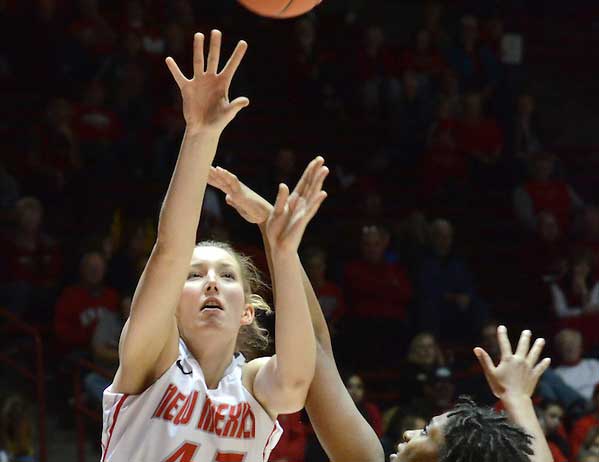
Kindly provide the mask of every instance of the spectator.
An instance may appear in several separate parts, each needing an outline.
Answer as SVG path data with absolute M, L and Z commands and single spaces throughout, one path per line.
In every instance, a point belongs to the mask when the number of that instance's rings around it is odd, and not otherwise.
M 432 334 L 425 332 L 421 332 L 414 337 L 410 342 L 406 358 L 400 367 L 401 373 L 400 381 L 397 387 L 399 391 L 401 405 L 407 405 L 413 400 L 424 397 L 424 385 L 430 381 L 430 376 L 434 374 L 438 367 L 442 367 L 445 363 L 442 352 L 435 338 Z
M 120 312 L 116 313 L 108 310 L 104 310 L 99 313 L 96 325 L 91 342 L 91 348 L 92 358 L 95 364 L 105 370 L 109 376 L 95 372 L 90 372 L 85 378 L 85 388 L 95 403 L 100 404 L 103 398 L 103 392 L 110 384 L 119 364 L 118 348 L 121 332 L 125 323 L 129 316 L 131 304 L 131 296 L 126 296 L 120 302 Z
M 578 249 L 573 252 L 569 260 L 567 269 L 561 278 L 551 283 L 550 288 L 553 310 L 557 318 L 557 325 L 561 328 L 571 327 L 580 331 L 587 346 L 599 346 L 599 333 L 597 329 L 599 322 L 599 283 L 594 276 L 592 255 L 584 249 Z
M 307 431 L 306 426 L 301 420 L 302 412 L 297 412 L 292 414 L 286 414 L 277 416 L 277 420 L 283 429 L 283 435 L 271 453 L 269 458 L 269 462 L 304 462 L 307 442 Z
M 105 285 L 104 280 L 106 265 L 104 258 L 99 252 L 92 251 L 84 254 L 81 259 L 80 266 L 80 280 L 78 284 L 65 287 L 57 302 L 54 324 L 56 336 L 64 352 L 75 350 L 83 353 L 91 346 L 91 342 L 98 320 L 102 313 L 106 311 L 117 312 L 119 307 L 119 297 L 116 290 Z
M 538 220 L 537 232 L 531 242 L 527 241 L 523 247 L 520 260 L 521 264 L 521 268 L 525 271 L 526 275 L 532 278 L 536 281 L 552 281 L 564 275 L 567 265 L 566 251 L 567 246 L 558 223 L 554 215 L 549 212 L 544 211 L 538 214 Z
M 419 327 L 445 339 L 462 340 L 476 336 L 488 315 L 488 310 L 485 304 L 478 298 L 473 281 L 472 275 L 462 260 L 453 254 L 453 227 L 450 222 L 439 218 L 431 224 L 431 251 L 428 257 L 423 260 L 418 276 L 418 309 L 416 314 Z
M 442 24 L 444 3 L 434 0 L 425 3 L 424 8 L 424 18 L 423 23 L 424 29 L 429 34 L 432 45 L 440 50 L 444 50 L 449 43 L 450 39 L 448 35 L 443 28 Z
M 521 93 L 517 99 L 516 112 L 513 123 L 508 129 L 508 137 L 507 150 L 509 154 L 514 156 L 519 159 L 528 160 L 530 156 L 542 151 L 543 149 L 539 136 L 539 130 L 537 125 L 535 109 L 536 111 L 535 98 L 529 93 Z
M 457 137 L 456 139 L 457 149 L 468 156 L 475 161 L 482 164 L 497 164 L 503 148 L 503 134 L 494 119 L 483 116 L 482 97 L 480 93 L 472 92 L 464 95 L 464 110 L 463 117 L 457 125 Z
M 563 329 L 555 336 L 554 345 L 559 362 L 559 366 L 555 368 L 555 372 L 571 387 L 579 393 L 589 402 L 591 401 L 594 389 L 599 382 L 599 359 L 583 358 L 583 342 L 582 335 L 578 331 L 571 329 Z
M 554 457 L 554 462 L 565 462 L 570 459 L 570 448 L 568 443 L 567 436 L 563 423 L 565 412 L 560 403 L 549 401 L 543 401 L 537 411 L 537 415 L 542 428 L 547 439 L 548 444 Z
M 354 318 L 375 319 L 406 321 L 407 307 L 412 295 L 412 288 L 404 268 L 398 264 L 385 262 L 385 254 L 389 246 L 389 235 L 379 226 L 369 226 L 362 229 L 360 252 L 360 258 L 351 261 L 346 264 L 344 272 L 345 276 L 344 283 L 349 309 L 348 314 Z
M 34 431 L 33 427 L 34 423 L 31 415 L 31 411 L 26 400 L 18 395 L 9 395 L 2 404 L 0 418 L 0 461 L 21 462 L 34 462 L 38 460 L 35 456 L 35 448 L 33 439 Z
M 593 430 L 599 428 L 599 387 L 596 385 L 593 391 L 592 402 L 592 409 L 590 413 L 574 422 L 571 429 L 569 440 L 573 458 L 577 458 L 588 434 Z
M 359 89 L 362 99 L 362 106 L 369 114 L 385 114 L 393 107 L 399 96 L 399 82 L 397 78 L 397 65 L 396 60 L 391 50 L 387 45 L 383 28 L 377 25 L 372 25 L 365 30 L 363 44 L 359 47 L 355 65 L 356 79 L 359 83 Z
M 73 121 L 73 107 L 65 98 L 54 98 L 48 103 L 43 121 L 40 125 L 36 127 L 31 135 L 31 142 L 24 167 L 27 174 L 22 176 L 27 179 L 25 183 L 26 189 L 46 197 L 57 197 L 62 194 L 66 186 L 81 166 L 79 147 L 79 139 Z
M 513 198 L 516 215 L 524 227 L 530 230 L 535 230 L 538 225 L 538 217 L 540 212 L 545 211 L 552 213 L 557 220 L 560 228 L 566 233 L 570 230 L 574 213 L 583 206 L 583 202 L 568 184 L 561 180 L 553 178 L 555 159 L 553 155 L 546 153 L 539 153 L 531 158 L 530 167 L 531 177 L 515 190 Z
M 31 316 L 34 322 L 45 322 L 51 319 L 49 306 L 53 303 L 58 284 L 62 281 L 62 253 L 54 239 L 45 233 L 43 229 L 44 207 L 36 197 L 24 197 L 16 202 L 16 226 L 0 244 L 0 253 L 3 257 L 0 261 L 0 274 L 3 282 L 4 302 L 9 309 L 16 313 Z
M 487 48 L 481 46 L 479 39 L 479 23 L 476 17 L 467 15 L 462 18 L 459 45 L 449 51 L 449 64 L 457 74 L 460 82 L 460 86 L 463 91 L 482 91 L 488 95 L 497 76 L 496 71 L 495 59 Z
M 303 258 L 305 270 L 315 292 L 326 320 L 329 325 L 329 329 L 334 335 L 335 331 L 334 326 L 345 313 L 346 309 L 342 291 L 336 284 L 327 279 L 327 254 L 321 247 L 311 247 L 306 250 Z
M 436 79 L 445 67 L 444 61 L 438 49 L 432 41 L 430 32 L 426 29 L 421 29 L 416 34 L 413 45 L 404 52 L 401 61 L 401 65 L 404 70 L 409 70 L 415 72 L 420 83 L 429 86 L 431 78 Z
M 589 431 L 582 445 L 577 459 L 581 462 L 590 460 L 594 457 L 599 457 L 599 427 L 595 427 Z
M 420 264 L 427 252 L 429 241 L 429 225 L 425 214 L 420 210 L 414 210 L 404 219 L 394 226 L 394 241 L 400 244 L 395 248 L 396 253 L 400 253 L 401 259 L 408 269 L 411 276 L 415 275 Z
M 349 375 L 345 381 L 345 383 L 347 390 L 359 411 L 371 426 L 380 438 L 382 435 L 382 419 L 380 410 L 376 404 L 365 399 L 366 394 L 365 385 L 363 380 L 359 375 L 354 373 Z
M 408 412 L 414 412 L 423 415 L 428 420 L 437 415 L 443 414 L 448 411 L 453 407 L 456 397 L 455 393 L 456 388 L 451 369 L 447 367 L 443 366 L 437 368 L 429 375 L 423 385 L 423 397 L 415 399 L 411 401 L 408 407 Z

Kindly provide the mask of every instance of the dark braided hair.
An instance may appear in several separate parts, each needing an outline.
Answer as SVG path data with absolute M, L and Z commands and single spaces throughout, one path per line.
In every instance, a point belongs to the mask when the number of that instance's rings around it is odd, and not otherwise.
M 448 415 L 448 420 L 443 431 L 445 440 L 439 455 L 439 462 L 530 462 L 529 456 L 534 453 L 531 447 L 532 437 L 519 427 L 509 421 L 504 412 L 499 413 L 490 408 L 479 408 L 474 401 L 467 397 L 460 397 L 456 406 Z

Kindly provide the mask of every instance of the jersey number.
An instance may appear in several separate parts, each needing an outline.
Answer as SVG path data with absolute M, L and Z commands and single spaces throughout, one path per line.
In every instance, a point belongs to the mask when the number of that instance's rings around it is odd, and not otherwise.
M 193 458 L 200 446 L 198 444 L 186 442 L 184 443 L 169 456 L 164 462 L 203 462 L 198 460 L 194 460 Z M 213 462 L 244 462 L 245 457 L 245 453 L 227 453 L 217 452 L 212 461 Z

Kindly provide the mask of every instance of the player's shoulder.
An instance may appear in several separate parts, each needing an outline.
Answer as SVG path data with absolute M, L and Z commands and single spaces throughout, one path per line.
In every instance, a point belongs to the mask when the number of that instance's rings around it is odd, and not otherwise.
M 268 356 L 256 358 L 244 364 L 242 368 L 242 382 L 245 388 L 253 394 L 253 386 L 256 376 L 259 370 L 272 358 Z

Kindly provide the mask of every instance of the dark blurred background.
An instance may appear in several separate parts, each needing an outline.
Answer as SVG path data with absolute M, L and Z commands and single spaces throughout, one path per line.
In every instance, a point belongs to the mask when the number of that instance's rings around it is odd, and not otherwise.
M 100 398 L 116 366 L 118 337 L 138 278 L 154 241 L 159 208 L 175 162 L 184 127 L 178 90 L 163 61 L 170 54 L 190 76 L 193 32 L 224 31 L 224 57 L 242 37 L 250 47 L 233 84 L 230 96 L 249 96 L 251 103 L 224 132 L 216 161 L 272 201 L 278 181 L 294 185 L 310 157 L 322 153 L 332 171 L 325 186 L 330 195 L 304 238 L 302 257 L 332 330 L 337 360 L 356 403 L 383 439 L 387 453 L 405 430 L 450 407 L 458 395 L 466 392 L 483 404 L 494 404 L 470 350 L 477 343 L 496 353 L 493 329 L 501 321 L 514 333 L 525 327 L 548 339 L 554 366 L 541 380 L 536 399 L 556 460 L 599 461 L 599 401 L 594 389 L 599 380 L 599 201 L 599 111 L 599 5 L 596 1 L 486 0 L 407 1 L 326 0 L 310 14 L 290 21 L 256 17 L 231 0 L 0 0 L 0 307 L 0 460 L 80 460 L 99 457 Z M 219 192 L 208 188 L 197 239 L 227 239 L 267 270 L 258 232 L 228 208 Z M 270 461 L 311 462 L 326 460 L 304 414 L 280 417 L 287 433 Z

